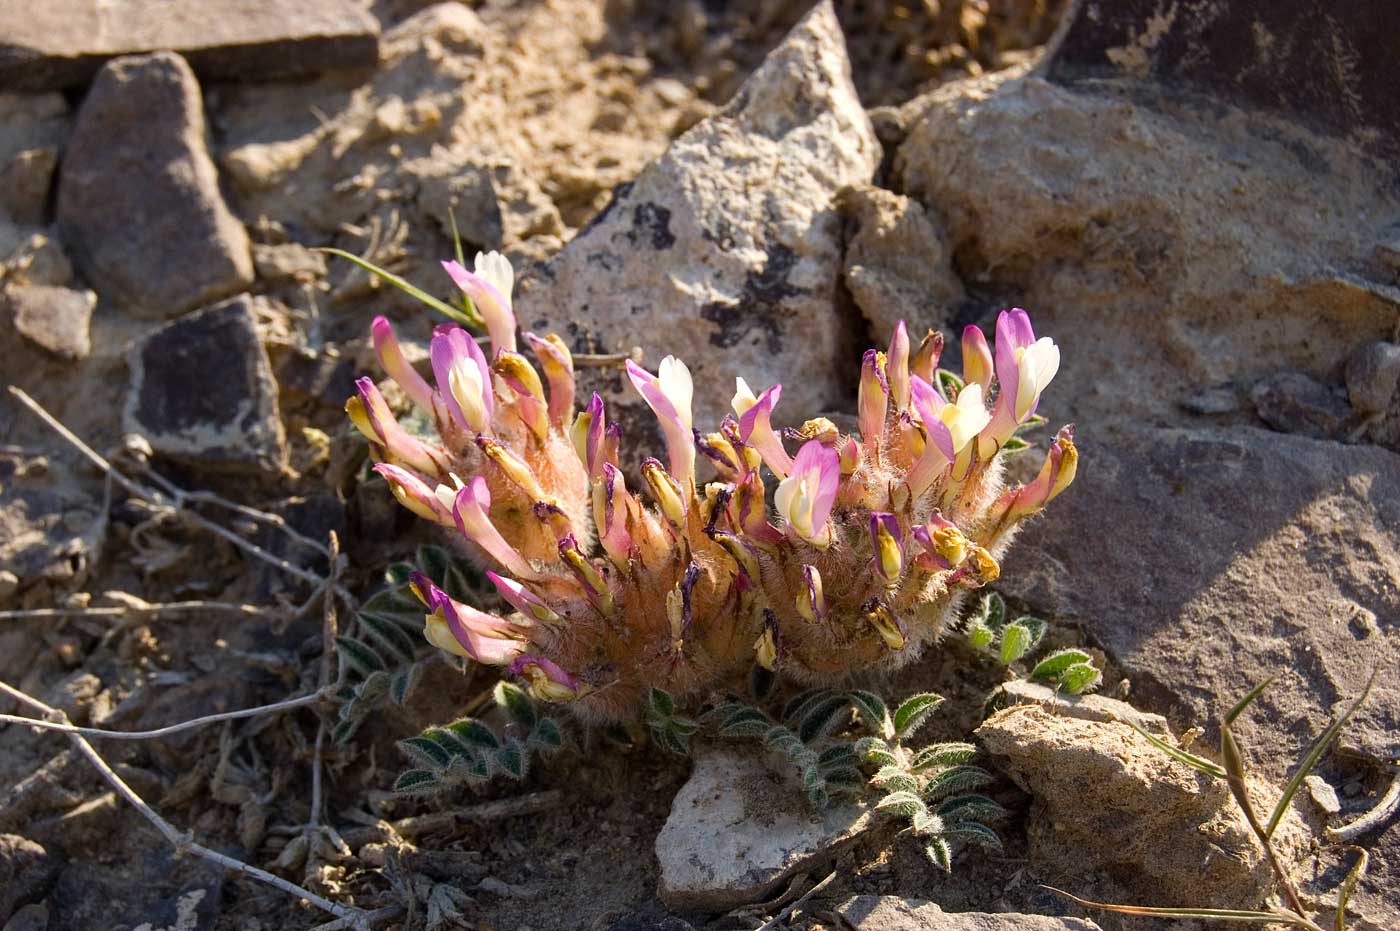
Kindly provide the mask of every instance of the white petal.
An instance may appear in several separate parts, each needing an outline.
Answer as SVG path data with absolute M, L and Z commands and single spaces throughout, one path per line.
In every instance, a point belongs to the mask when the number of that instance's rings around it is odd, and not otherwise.
M 731 406 L 736 416 L 742 417 L 756 402 L 757 398 L 743 377 L 736 377 L 736 391 L 731 401 Z
M 667 356 L 661 362 L 658 371 L 658 381 L 662 392 L 671 402 L 675 408 L 682 423 L 688 431 L 692 427 L 692 413 L 693 382 L 689 370 L 683 362 L 673 356 Z
M 485 279 L 501 294 L 509 307 L 511 303 L 514 280 L 514 270 L 508 258 L 496 251 L 485 253 L 477 252 L 475 259 L 475 273 Z

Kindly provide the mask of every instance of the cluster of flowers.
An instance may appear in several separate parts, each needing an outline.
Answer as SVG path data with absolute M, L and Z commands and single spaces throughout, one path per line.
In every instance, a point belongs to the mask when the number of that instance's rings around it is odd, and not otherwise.
M 650 507 L 629 487 L 619 466 L 620 432 L 597 395 L 576 412 L 573 359 L 559 336 L 524 334 L 539 368 L 519 351 L 511 301 L 514 273 L 504 256 L 477 254 L 474 272 L 453 261 L 443 264 L 487 324 L 490 354 L 456 324 L 437 327 L 429 349 L 435 388 L 407 363 L 388 320 L 376 318 L 371 333 L 383 369 L 436 425 L 437 442 L 412 435 L 399 424 L 372 379 L 362 378 L 346 408 L 398 500 L 415 514 L 456 531 L 491 568 L 486 575 L 515 612 L 501 618 L 455 601 L 420 575 L 411 584 L 426 607 L 428 640 L 450 653 L 509 668 L 541 699 L 572 702 L 586 718 L 614 720 L 633 717 L 651 685 L 679 696 L 704 692 L 756 662 L 802 680 L 831 682 L 851 673 L 902 665 L 938 637 L 965 592 L 998 578 L 997 558 L 1018 522 L 1040 510 L 1072 481 L 1078 460 L 1069 427 L 1058 432 L 1034 481 L 1005 490 L 999 454 L 1028 419 L 1058 368 L 1059 350 L 1049 338 L 1036 339 L 1027 313 L 1016 308 L 999 315 L 993 351 L 980 329 L 968 326 L 962 337 L 963 379 L 937 371 L 943 336 L 930 332 L 915 347 L 901 322 L 886 353 L 869 349 L 861 362 L 857 435 L 844 434 L 824 417 L 781 432 L 772 425 L 781 385 L 755 393 L 739 378 L 732 410 L 715 432 L 701 433 L 691 425 L 691 374 L 681 361 L 667 356 L 654 374 L 628 361 L 626 375 L 661 423 L 668 460 L 647 459 L 640 470 Z M 718 478 L 702 485 L 696 476 L 700 456 Z M 762 468 L 778 479 L 769 507 Z

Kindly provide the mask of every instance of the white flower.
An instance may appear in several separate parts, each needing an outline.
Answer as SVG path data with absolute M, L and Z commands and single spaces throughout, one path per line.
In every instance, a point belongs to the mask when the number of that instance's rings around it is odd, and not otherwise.
M 671 403 L 679 420 L 687 431 L 692 428 L 692 413 L 693 381 L 687 366 L 679 359 L 669 355 L 662 360 L 658 369 L 658 379 L 660 390 Z
M 1058 371 L 1060 356 L 1059 349 L 1049 337 L 1042 337 L 1032 345 L 1015 349 L 1018 368 L 1018 379 L 1015 416 L 1018 423 L 1025 418 Z
M 508 309 L 512 304 L 512 293 L 514 281 L 514 272 L 510 260 L 496 250 L 486 253 L 478 252 L 475 257 L 475 273 L 494 287 L 505 301 Z
M 741 417 L 757 402 L 757 398 L 743 377 L 736 377 L 736 391 L 731 401 L 731 406 L 736 416 Z
M 989 422 L 990 415 L 985 406 L 981 385 L 975 383 L 966 385 L 959 393 L 956 403 L 945 405 L 938 413 L 938 418 L 947 428 L 952 440 L 953 451 L 956 456 Z

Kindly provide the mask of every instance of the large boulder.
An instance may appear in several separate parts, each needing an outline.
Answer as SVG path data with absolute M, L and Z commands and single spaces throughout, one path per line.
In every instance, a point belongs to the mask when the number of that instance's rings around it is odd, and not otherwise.
M 520 300 L 521 319 L 530 327 L 559 330 L 576 350 L 613 352 L 640 345 L 652 369 L 668 353 L 687 361 L 695 377 L 695 424 L 709 430 L 727 412 L 736 376 L 743 375 L 756 390 L 783 381 L 782 417 L 798 421 L 845 401 L 860 361 L 854 314 L 842 307 L 842 223 L 835 204 L 841 188 L 870 181 L 881 151 L 853 86 L 843 38 L 830 2 L 822 2 L 800 22 L 723 109 L 690 129 L 631 183 L 618 188 L 610 206 L 559 253 Z M 603 390 L 619 388 L 621 379 L 612 379 Z

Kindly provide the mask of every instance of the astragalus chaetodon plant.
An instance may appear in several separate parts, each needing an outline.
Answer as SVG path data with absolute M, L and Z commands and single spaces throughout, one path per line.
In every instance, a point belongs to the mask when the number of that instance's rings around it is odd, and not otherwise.
M 667 356 L 653 373 L 629 361 L 627 377 L 661 422 L 667 459 L 646 459 L 638 476 L 625 477 L 619 466 L 621 433 L 597 395 L 577 411 L 572 357 L 558 335 L 522 334 L 536 362 L 520 352 L 511 300 L 514 272 L 502 255 L 477 254 L 474 272 L 453 261 L 444 265 L 486 323 L 489 351 L 456 324 L 437 327 L 430 346 L 433 385 L 407 364 L 387 319 L 375 319 L 371 333 L 383 369 L 436 425 L 436 441 L 412 435 L 398 424 L 373 381 L 364 377 L 346 407 L 400 503 L 462 537 L 514 613 L 495 616 L 453 600 L 420 574 L 412 586 L 428 609 L 427 638 L 445 651 L 509 669 L 540 699 L 569 702 L 588 720 L 634 718 L 653 685 L 679 697 L 701 695 L 756 662 L 802 681 L 831 682 L 908 663 L 939 636 L 966 592 L 998 578 L 998 557 L 1020 522 L 1040 510 L 1073 480 L 1078 459 L 1069 427 L 1058 433 L 1036 478 L 1027 485 L 1004 488 L 1000 455 L 1029 420 L 1059 365 L 1059 350 L 1050 339 L 1035 337 L 1028 314 L 1018 308 L 999 315 L 994 351 L 976 326 L 963 333 L 964 377 L 937 370 L 944 339 L 931 331 L 915 347 L 901 322 L 887 351 L 868 350 L 861 361 L 857 434 L 845 434 L 823 417 L 782 432 L 773 426 L 781 385 L 755 393 L 739 378 L 731 415 L 709 433 L 691 424 L 691 374 L 680 360 Z M 700 484 L 696 462 L 702 458 L 717 480 Z M 778 480 L 770 496 L 763 470 Z

